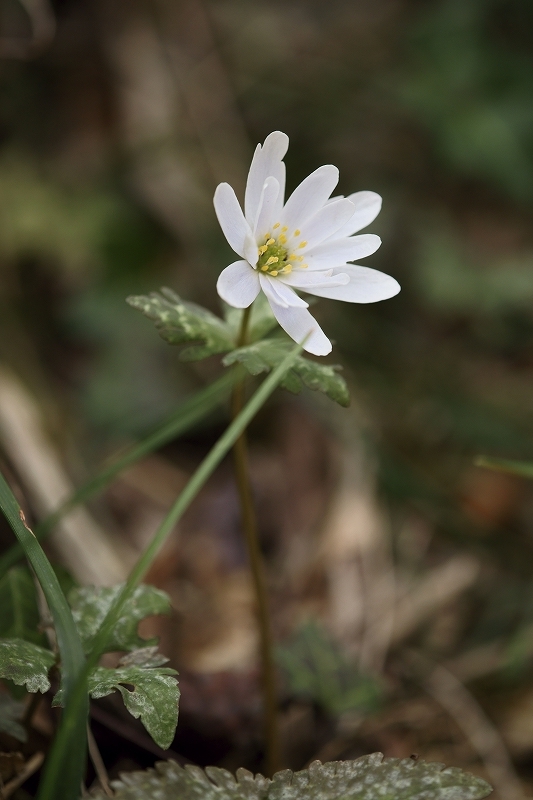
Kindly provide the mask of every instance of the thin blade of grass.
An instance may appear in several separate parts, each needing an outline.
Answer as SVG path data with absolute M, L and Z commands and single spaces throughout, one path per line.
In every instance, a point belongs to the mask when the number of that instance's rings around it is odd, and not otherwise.
M 77 506 L 85 502 L 108 485 L 119 473 L 137 461 L 191 428 L 214 409 L 218 405 L 226 399 L 239 373 L 235 370 L 225 374 L 212 384 L 187 400 L 169 419 L 144 439 L 117 457 L 94 477 L 78 489 L 54 512 L 35 527 L 35 535 L 40 542 L 50 532 L 63 516 Z M 0 557 L 0 578 L 25 555 L 23 549 L 18 542 Z
M 87 679 L 90 672 L 96 665 L 125 604 L 150 567 L 160 549 L 181 517 L 208 479 L 256 414 L 278 385 L 301 351 L 302 347 L 298 344 L 260 386 L 244 408 L 226 430 L 198 467 L 179 496 L 130 574 L 128 580 L 110 608 L 94 640 L 92 649 L 87 658 L 86 667 L 75 688 L 69 709 L 65 712 L 48 761 L 44 777 L 39 788 L 38 800 L 56 800 L 63 795 L 58 794 L 63 778 L 62 771 L 63 765 L 67 760 L 71 745 L 70 732 L 75 723 L 75 717 L 82 714 L 82 702 L 86 692 Z M 64 800 L 77 800 L 73 797 Z
M 65 716 L 67 714 L 74 692 L 83 678 L 86 661 L 79 635 L 68 604 L 52 567 L 36 538 L 26 523 L 21 509 L 3 476 L 0 473 L 0 507 L 16 536 L 40 583 L 53 618 L 61 660 L 62 680 L 65 692 Z M 80 783 L 85 770 L 86 756 L 86 721 L 88 713 L 88 693 L 84 691 L 81 702 L 77 706 L 78 714 L 65 719 L 68 736 L 72 744 L 69 754 L 69 759 L 63 766 L 61 786 L 58 786 L 55 796 L 56 800 L 74 800 L 79 797 Z
M 474 462 L 476 466 L 484 467 L 492 470 L 504 472 L 526 478 L 533 479 L 533 463 L 494 458 L 485 456 L 478 456 Z

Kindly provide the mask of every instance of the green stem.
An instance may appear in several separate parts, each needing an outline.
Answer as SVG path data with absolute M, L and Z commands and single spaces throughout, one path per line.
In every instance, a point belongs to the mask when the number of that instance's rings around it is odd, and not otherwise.
M 91 651 L 87 658 L 86 666 L 73 689 L 71 703 L 65 711 L 48 760 L 47 768 L 39 789 L 38 800 L 59 800 L 58 788 L 62 783 L 62 771 L 73 743 L 71 729 L 80 716 L 85 727 L 87 716 L 84 712 L 84 704 L 87 699 L 87 684 L 88 676 L 97 664 L 125 604 L 152 564 L 157 554 L 178 521 L 216 468 L 291 367 L 302 348 L 298 344 L 265 380 L 237 417 L 230 425 L 199 466 L 159 527 L 153 539 L 133 569 L 126 583 L 115 599 L 94 639 Z
M 258 530 L 249 475 L 248 452 L 245 429 L 235 443 L 233 449 L 235 473 L 241 509 L 241 518 L 247 549 L 255 594 L 256 608 L 260 642 L 261 677 L 263 701 L 264 727 L 264 738 L 266 749 L 266 771 L 268 776 L 272 776 L 279 767 L 279 739 L 277 709 L 276 674 L 274 656 L 274 649 L 264 565 L 260 548 Z M 235 384 L 232 400 L 232 416 L 235 420 L 242 410 L 244 395 L 244 379 Z M 243 346 L 247 343 L 248 328 L 251 306 L 243 311 L 237 346 Z
M 69 758 L 63 761 L 61 767 L 61 781 L 55 786 L 55 793 L 49 796 L 55 800 L 75 800 L 79 795 L 79 788 L 85 768 L 86 756 L 86 722 L 88 714 L 88 697 L 83 683 L 84 692 L 79 699 L 75 698 L 79 679 L 84 677 L 85 658 L 79 634 L 70 609 L 54 572 L 45 554 L 33 533 L 26 524 L 23 512 L 2 475 L 0 473 L 0 507 L 21 545 L 40 583 L 52 616 L 56 633 L 61 660 L 61 679 L 65 692 L 65 710 L 62 717 L 62 724 L 66 737 L 71 743 Z M 75 701 L 77 715 L 69 714 Z

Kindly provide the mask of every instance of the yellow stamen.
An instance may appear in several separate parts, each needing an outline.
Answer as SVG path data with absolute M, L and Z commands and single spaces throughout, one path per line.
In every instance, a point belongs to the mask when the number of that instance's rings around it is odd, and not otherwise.
M 270 256 L 267 261 L 266 264 L 266 266 L 276 263 L 279 261 L 279 258 L 274 256 Z
M 292 265 L 289 263 L 285 265 L 285 267 L 279 271 L 283 274 L 290 274 L 292 270 Z
M 282 230 L 281 231 L 282 233 L 286 233 L 288 231 L 288 227 L 287 226 L 283 226 Z
M 271 238 L 269 238 L 266 243 L 267 246 L 270 246 L 275 243 L 275 239 Z
M 282 245 L 286 244 L 287 240 L 287 238 L 284 234 L 280 234 L 279 239 L 279 243 Z
M 301 241 L 298 246 L 298 248 L 302 248 L 306 246 L 307 245 L 307 241 Z
M 259 247 L 259 251 L 260 255 L 262 255 L 266 252 L 268 248 L 267 245 L 263 245 Z
M 272 276 L 276 277 L 278 275 L 278 271 L 273 271 L 269 274 Z
M 281 223 L 280 222 L 276 222 L 278 223 L 274 224 L 273 229 L 275 229 L 279 228 Z
M 298 237 L 301 233 L 300 229 L 296 229 L 294 232 L 294 236 Z
M 268 267 L 266 264 L 261 267 L 261 271 L 266 271 L 264 272 L 268 271 Z
M 308 264 L 302 264 L 301 263 L 300 268 L 304 269 L 308 268 Z

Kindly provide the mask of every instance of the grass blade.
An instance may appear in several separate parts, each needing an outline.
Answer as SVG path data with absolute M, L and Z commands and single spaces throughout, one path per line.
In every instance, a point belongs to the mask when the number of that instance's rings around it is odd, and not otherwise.
M 111 607 L 94 641 L 84 672 L 74 690 L 70 706 L 65 712 L 49 758 L 46 774 L 39 791 L 38 800 L 63 800 L 63 796 L 58 794 L 63 780 L 62 766 L 68 759 L 69 750 L 72 746 L 71 731 L 77 721 L 75 716 L 83 714 L 83 701 L 86 696 L 87 676 L 97 664 L 124 605 L 153 562 L 155 557 L 176 524 L 208 479 L 259 410 L 275 389 L 302 349 L 298 344 L 260 386 L 244 408 L 227 429 L 200 464 L 179 496 L 130 574 L 127 582 Z M 65 797 L 64 800 L 75 800 L 75 798 Z
M 88 710 L 88 698 L 85 692 L 76 717 L 69 716 L 68 712 L 74 692 L 83 676 L 86 662 L 80 638 L 69 607 L 55 574 L 45 554 L 33 533 L 26 524 L 22 510 L 2 475 L 0 473 L 0 507 L 14 532 L 28 560 L 33 568 L 41 586 L 53 618 L 61 658 L 62 680 L 65 691 L 66 702 L 64 715 L 68 728 L 68 735 L 72 743 L 68 760 L 63 763 L 61 785 L 57 787 L 56 800 L 74 800 L 79 797 L 80 783 L 85 769 L 86 751 L 86 722 Z
M 478 456 L 474 462 L 476 466 L 484 467 L 496 471 L 504 472 L 526 478 L 533 479 L 533 463 L 529 462 L 524 462 L 512 460 L 500 459 L 484 456 Z

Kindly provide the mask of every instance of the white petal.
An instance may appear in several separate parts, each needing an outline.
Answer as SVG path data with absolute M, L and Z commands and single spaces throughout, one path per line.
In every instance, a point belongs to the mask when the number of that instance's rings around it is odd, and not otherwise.
M 300 252 L 306 252 L 311 248 L 318 245 L 336 233 L 353 215 L 354 208 L 352 203 L 348 200 L 344 199 L 339 199 L 332 203 L 328 203 L 324 206 L 305 223 L 301 228 L 301 235 L 297 238 L 307 242 L 306 248 Z
M 305 339 L 304 350 L 318 356 L 324 356 L 330 353 L 332 349 L 331 343 L 309 311 L 305 308 L 284 308 L 275 303 L 270 302 L 271 309 L 278 322 L 285 332 L 296 342 L 302 344 Z
M 255 267 L 259 258 L 259 250 L 256 242 L 254 237 L 251 234 L 246 236 L 244 247 L 244 255 L 249 264 L 253 267 Z
M 341 266 L 347 262 L 367 257 L 377 251 L 381 244 L 381 238 L 373 234 L 363 234 L 352 237 L 333 238 L 313 248 L 305 253 L 305 260 L 310 270 L 323 270 Z
M 297 289 L 313 293 L 315 288 L 332 288 L 345 285 L 349 283 L 350 279 L 348 275 L 343 273 L 331 274 L 331 270 L 327 272 L 310 271 L 296 269 L 288 275 L 281 276 L 277 279 L 284 283 Z
M 274 303 L 284 307 L 298 307 L 307 308 L 308 304 L 302 299 L 288 286 L 284 284 L 276 277 L 271 277 L 266 274 L 259 273 L 260 285 L 271 304 Z
M 252 238 L 252 232 L 250 227 L 245 219 L 233 188 L 228 183 L 220 183 L 217 188 L 214 197 L 214 205 L 217 217 L 223 232 L 228 242 L 234 251 L 243 258 L 245 254 L 245 242 L 247 237 Z
M 281 215 L 282 225 L 287 226 L 291 235 L 295 229 L 300 228 L 306 221 L 325 205 L 333 190 L 338 183 L 339 173 L 338 169 L 332 165 L 326 165 L 319 168 L 309 175 L 294 191 L 287 201 Z
M 262 191 L 257 214 L 254 226 L 254 236 L 257 243 L 262 243 L 266 234 L 271 232 L 271 228 L 274 221 L 273 217 L 280 188 L 278 181 L 273 177 L 269 177 L 265 182 Z
M 234 307 L 239 308 L 247 308 L 256 298 L 260 291 L 260 285 L 257 273 L 246 261 L 237 261 L 225 268 L 220 275 L 217 282 L 217 291 L 219 295 L 225 302 Z
M 395 279 L 379 271 L 359 265 L 348 264 L 338 268 L 340 272 L 346 274 L 350 277 L 350 284 L 336 288 L 329 288 L 309 289 L 311 293 L 321 297 L 355 303 L 372 303 L 391 298 L 399 292 L 401 287 Z
M 287 135 L 278 130 L 268 135 L 263 145 L 258 145 L 254 154 L 248 175 L 245 196 L 245 212 L 246 218 L 252 226 L 257 216 L 263 186 L 268 177 L 275 177 L 280 187 L 280 193 L 283 198 L 285 183 L 285 167 L 283 160 L 288 148 L 289 139 Z M 280 208 L 283 201 L 281 198 Z
M 353 194 L 347 198 L 354 204 L 355 210 L 352 217 L 339 232 L 337 236 L 349 236 L 361 230 L 369 225 L 377 216 L 381 210 L 382 200 L 380 195 L 371 191 L 361 191 Z

